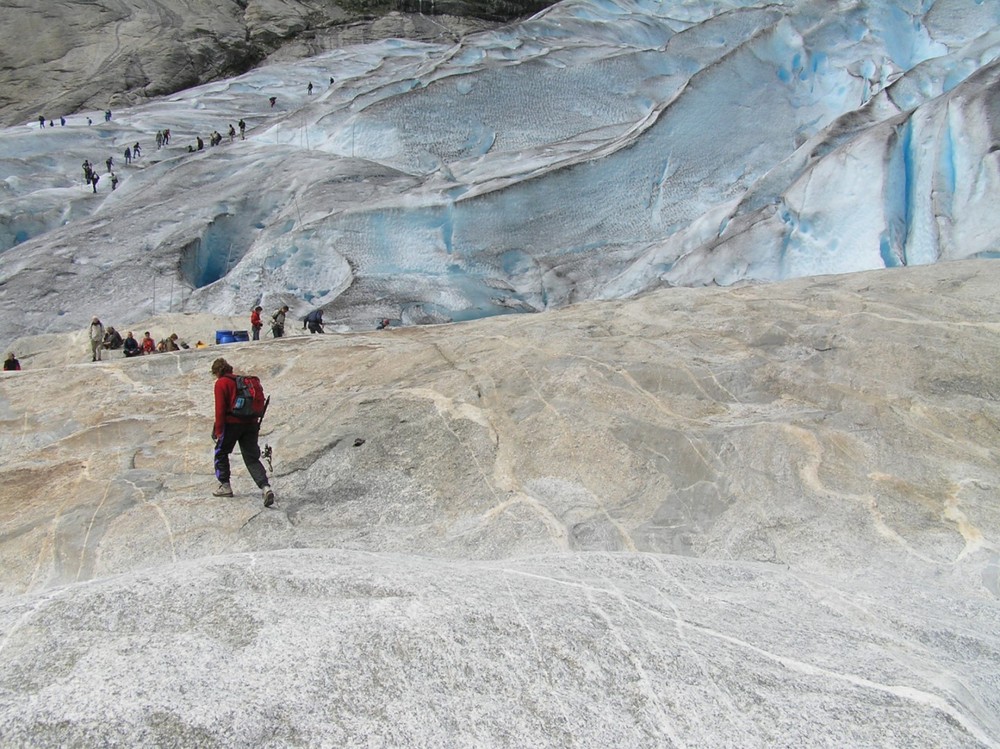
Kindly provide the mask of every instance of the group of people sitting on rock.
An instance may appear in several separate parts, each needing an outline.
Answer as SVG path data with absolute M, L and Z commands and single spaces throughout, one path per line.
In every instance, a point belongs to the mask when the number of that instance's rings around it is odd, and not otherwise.
M 182 340 L 174 333 L 158 342 L 153 339 L 149 331 L 145 332 L 141 341 L 135 338 L 132 331 L 128 331 L 124 338 L 113 326 L 108 326 L 106 330 L 98 318 L 94 316 L 90 329 L 89 335 L 92 351 L 92 361 L 101 361 L 101 350 L 122 350 L 125 357 L 132 357 L 163 352 L 177 351 L 190 348 L 188 344 Z
M 142 339 L 137 341 L 130 330 L 121 345 L 125 357 L 130 357 L 158 353 L 177 351 L 190 348 L 187 343 L 179 339 L 176 332 L 156 343 L 147 330 Z
M 157 353 L 178 351 L 191 348 L 187 343 L 179 338 L 177 333 L 172 333 L 158 342 L 154 340 L 149 331 L 144 332 L 143 337 L 137 341 L 132 331 L 128 331 L 124 337 L 112 326 L 105 327 L 98 317 L 93 317 L 88 336 L 91 348 L 93 362 L 102 361 L 102 352 L 109 350 L 121 350 L 127 358 Z M 285 331 L 286 315 L 290 311 L 288 305 L 283 305 L 271 315 L 271 326 L 273 338 L 281 338 Z M 312 333 L 324 333 L 323 309 L 315 309 L 301 319 L 303 323 L 303 329 L 308 329 Z M 263 324 L 261 318 L 262 307 L 256 305 L 251 314 L 251 325 L 253 332 L 253 340 L 258 340 Z M 12 352 L 8 354 L 3 367 L 3 371 L 18 371 L 22 367 Z M 380 320 L 377 328 L 380 330 L 388 328 L 392 322 L 388 318 Z M 199 340 L 194 348 L 202 348 L 208 345 Z

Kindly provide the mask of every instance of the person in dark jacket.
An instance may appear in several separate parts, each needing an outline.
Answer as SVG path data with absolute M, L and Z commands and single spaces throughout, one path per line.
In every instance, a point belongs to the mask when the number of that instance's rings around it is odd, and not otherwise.
M 106 330 L 103 341 L 104 348 L 113 350 L 123 347 L 123 338 L 113 326 L 109 326 Z
M 230 482 L 230 452 L 239 444 L 245 465 L 254 481 L 262 491 L 264 506 L 269 507 L 274 503 L 275 495 L 269 484 L 266 472 L 260 460 L 259 436 L 260 418 L 236 416 L 230 413 L 237 394 L 236 380 L 232 366 L 223 358 L 216 358 L 211 367 L 212 375 L 216 378 L 214 388 L 214 421 L 212 435 L 215 445 L 214 460 L 215 474 L 220 484 L 212 496 L 231 497 L 233 493 Z
M 308 328 L 311 333 L 324 333 L 323 324 L 323 309 L 316 309 L 309 313 L 303 320 L 303 329 Z
M 4 362 L 3 369 L 5 371 L 20 371 L 21 367 L 13 352 L 7 354 L 7 357 Z
M 142 350 L 137 340 L 135 339 L 132 331 L 128 331 L 127 335 L 123 342 L 123 352 L 125 357 L 134 357 L 142 355 Z

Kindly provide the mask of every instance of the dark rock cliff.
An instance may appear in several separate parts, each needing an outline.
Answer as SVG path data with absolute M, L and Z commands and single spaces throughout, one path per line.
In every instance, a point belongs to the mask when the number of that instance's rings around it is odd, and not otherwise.
M 99 5 L 81 0 L 31 0 L 4 11 L 4 24 L 0 25 L 0 125 L 6 126 L 42 117 L 53 120 L 83 110 L 100 110 L 128 105 L 248 70 L 275 55 L 280 59 L 301 58 L 346 45 L 394 37 L 440 41 L 450 40 L 536 11 L 551 3 L 528 0 L 392 0 L 381 2 L 345 2 L 258 0 L 178 0 L 168 3 L 157 0 L 115 0 Z

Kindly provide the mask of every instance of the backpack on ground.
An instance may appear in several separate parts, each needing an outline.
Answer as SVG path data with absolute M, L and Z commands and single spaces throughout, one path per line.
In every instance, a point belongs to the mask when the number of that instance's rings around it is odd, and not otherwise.
M 230 411 L 232 415 L 244 418 L 262 417 L 266 409 L 267 401 L 260 379 L 254 375 L 232 375 L 236 385 L 236 395 Z

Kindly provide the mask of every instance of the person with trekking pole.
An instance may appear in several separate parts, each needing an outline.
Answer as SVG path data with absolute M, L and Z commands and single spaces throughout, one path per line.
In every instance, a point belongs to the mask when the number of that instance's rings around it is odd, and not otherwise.
M 234 374 L 233 367 L 221 356 L 212 363 L 211 372 L 215 379 L 214 391 L 215 409 L 212 437 L 215 442 L 214 459 L 215 474 L 220 484 L 212 495 L 219 497 L 234 497 L 230 481 L 231 474 L 229 457 L 235 445 L 239 444 L 245 465 L 255 483 L 262 492 L 264 506 L 269 507 L 274 503 L 275 497 L 263 465 L 260 460 L 259 429 L 270 399 L 264 396 L 260 380 L 255 376 Z

